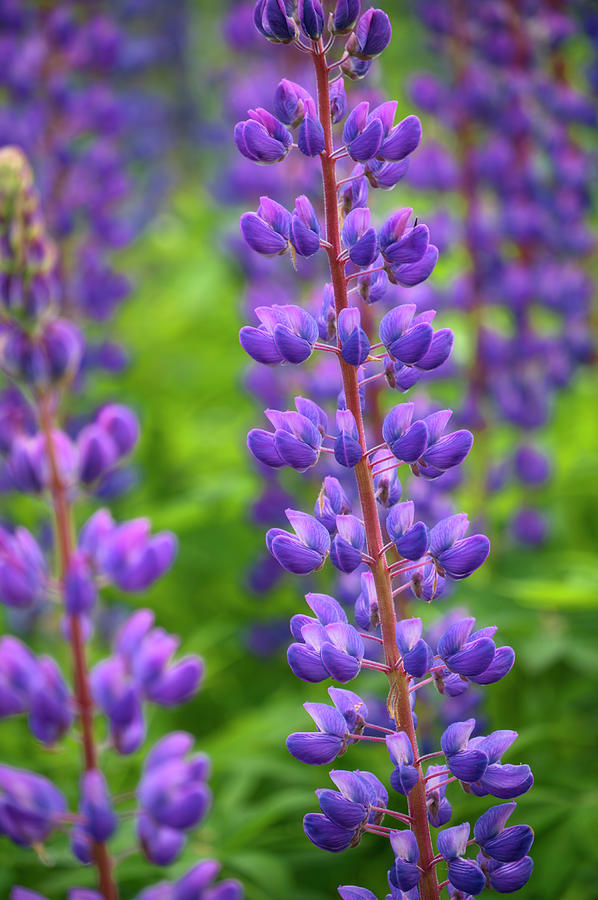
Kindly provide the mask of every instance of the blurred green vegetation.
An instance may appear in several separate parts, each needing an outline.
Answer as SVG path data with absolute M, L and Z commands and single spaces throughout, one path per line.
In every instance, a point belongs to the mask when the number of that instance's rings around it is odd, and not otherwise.
M 171 712 L 152 713 L 150 733 L 155 738 L 166 729 L 188 728 L 213 761 L 214 811 L 170 873 L 180 873 L 198 857 L 213 855 L 222 861 L 224 873 L 243 879 L 249 900 L 332 900 L 339 883 L 361 883 L 383 898 L 389 853 L 385 842 L 369 836 L 355 849 L 335 857 L 318 850 L 305 839 L 300 820 L 315 807 L 314 788 L 327 785 L 327 767 L 309 767 L 292 760 L 283 745 L 288 732 L 310 726 L 301 703 L 325 698 L 325 686 L 306 686 L 291 675 L 282 650 L 270 658 L 259 658 L 248 651 L 244 638 L 252 623 L 296 612 L 296 589 L 288 582 L 268 598 L 254 598 L 244 588 L 244 573 L 263 540 L 263 531 L 250 523 L 247 512 L 258 485 L 243 444 L 245 433 L 257 414 L 241 383 L 246 361 L 237 343 L 242 285 L 231 260 L 217 251 L 219 234 L 234 216 L 217 208 L 194 174 L 174 198 L 171 206 L 121 261 L 137 280 L 136 294 L 119 315 L 114 332 L 132 352 L 131 367 L 118 380 L 94 379 L 85 398 L 129 402 L 140 414 L 143 438 L 136 458 L 139 486 L 113 504 L 116 517 L 150 516 L 156 528 L 172 528 L 180 538 L 180 555 L 172 573 L 138 602 L 152 606 L 161 625 L 182 635 L 182 650 L 200 652 L 208 669 L 202 691 L 191 704 Z M 517 665 L 505 682 L 487 689 L 487 712 L 493 728 L 516 729 L 520 735 L 510 762 L 529 761 L 536 776 L 535 788 L 521 800 L 516 816 L 536 828 L 535 872 L 521 900 L 590 900 L 597 897 L 598 850 L 593 830 L 598 812 L 598 649 L 598 419 L 596 412 L 598 373 L 591 368 L 558 400 L 554 418 L 544 438 L 554 463 L 554 476 L 540 498 L 553 521 L 553 533 L 547 545 L 533 552 L 497 539 L 489 562 L 449 600 L 469 608 L 482 624 L 497 623 L 501 640 L 516 647 Z M 58 900 L 73 883 L 73 868 L 65 841 L 56 839 L 47 848 L 49 866 L 42 867 L 25 851 L 0 840 L 0 897 L 5 898 L 14 882 L 32 887 Z M 24 726 L 2 725 L 2 758 L 9 763 L 37 768 L 55 778 L 75 796 L 79 749 L 73 741 L 56 754 L 36 749 Z M 114 848 L 124 856 L 118 871 L 123 900 L 164 873 L 135 857 L 125 857 L 133 832 L 129 821 Z M 393 88 L 420 59 L 407 31 L 396 30 L 397 43 L 385 64 L 386 82 Z M 142 753 L 123 760 L 106 755 L 108 776 L 115 791 L 130 789 L 141 764 Z M 386 755 L 359 746 L 341 764 L 372 769 L 387 778 Z M 473 822 L 486 806 L 453 790 L 455 814 Z M 475 488 L 465 485 L 461 497 L 463 510 L 480 507 Z M 514 497 L 499 497 L 494 513 L 500 519 Z M 83 871 L 77 883 L 92 885 L 93 873 Z M 59 643 L 50 648 L 65 660 Z M 109 600 L 116 606 L 124 601 L 115 594 Z M 32 515 L 25 500 L 22 515 Z

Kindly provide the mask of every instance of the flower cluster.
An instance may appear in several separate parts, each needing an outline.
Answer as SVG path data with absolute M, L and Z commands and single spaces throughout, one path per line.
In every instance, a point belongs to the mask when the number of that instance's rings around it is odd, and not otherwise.
M 399 465 L 420 481 L 435 483 L 456 470 L 470 452 L 474 438 L 468 430 L 449 430 L 450 410 L 420 412 L 414 403 L 400 403 L 386 414 L 365 415 L 371 381 L 382 378 L 402 392 L 449 359 L 453 342 L 452 331 L 433 328 L 434 312 L 419 314 L 412 304 L 392 303 L 378 326 L 379 343 L 374 343 L 371 303 L 397 298 L 394 291 L 424 283 L 439 257 L 428 230 L 406 206 L 377 226 L 367 206 L 369 188 L 390 188 L 401 179 L 422 135 L 418 119 L 408 116 L 395 125 L 396 103 L 361 103 L 349 110 L 339 80 L 362 78 L 391 39 L 391 25 L 384 11 L 371 8 L 360 16 L 360 4 L 339 0 L 327 24 L 319 1 L 258 0 L 254 12 L 255 26 L 268 41 L 292 45 L 312 61 L 317 90 L 313 95 L 302 85 L 278 88 L 273 113 L 257 108 L 234 131 L 239 152 L 255 162 L 271 165 L 300 154 L 322 173 L 323 196 L 298 196 L 294 209 L 264 195 L 257 210 L 241 216 L 241 231 L 250 249 L 265 257 L 327 257 L 330 281 L 321 291 L 316 315 L 294 303 L 256 309 L 259 324 L 242 328 L 239 341 L 251 357 L 295 386 L 295 368 L 321 356 L 326 362 L 325 384 L 316 363 L 302 383 L 312 387 L 312 397 L 295 396 L 295 409 L 266 409 L 273 431 L 259 428 L 250 431 L 247 446 L 263 467 L 313 473 L 322 464 L 325 478 L 312 515 L 290 506 L 285 512 L 292 530 L 272 527 L 265 538 L 268 550 L 282 568 L 296 575 L 312 575 L 330 561 L 342 575 L 360 577 L 362 590 L 355 600 L 355 626 L 333 596 L 311 592 L 306 598 L 312 613 L 293 616 L 288 661 L 296 676 L 307 682 L 351 682 L 364 667 L 383 674 L 388 681 L 391 728 L 369 721 L 366 702 L 352 690 L 330 687 L 332 704 L 306 703 L 318 731 L 290 735 L 289 752 L 306 763 L 329 764 L 359 740 L 386 744 L 392 766 L 391 788 L 406 799 L 407 811 L 389 810 L 389 790 L 369 771 L 332 770 L 330 774 L 336 788 L 317 791 L 321 812 L 306 815 L 303 828 L 311 842 L 334 853 L 356 845 L 367 832 L 389 840 L 394 859 L 388 874 L 391 896 L 437 900 L 444 885 L 453 896 L 479 894 L 487 885 L 507 893 L 524 885 L 531 874 L 530 847 L 534 836 L 528 826 L 504 827 L 514 803 L 494 807 L 477 821 L 471 841 L 469 823 L 441 829 L 434 852 L 430 827 L 445 827 L 453 815 L 446 787 L 458 781 L 468 793 L 508 800 L 527 792 L 534 780 L 528 766 L 501 761 L 517 735 L 509 730 L 474 736 L 475 719 L 455 721 L 442 734 L 439 750 L 422 757 L 416 736 L 415 693 L 429 685 L 447 697 L 462 695 L 473 684 L 492 684 L 507 675 L 515 659 L 511 647 L 497 647 L 492 626 L 476 630 L 472 617 L 458 618 L 435 635 L 424 635 L 421 618 L 397 615 L 398 598 L 408 590 L 415 599 L 434 600 L 451 582 L 469 577 L 483 564 L 491 548 L 484 534 L 469 535 L 466 514 L 449 514 L 424 522 L 412 501 L 403 499 Z M 373 898 L 364 888 L 340 887 L 343 898 Z M 330 63 L 328 53 L 339 38 L 345 43 L 338 59 Z M 336 168 L 345 159 L 352 166 L 346 177 L 338 179 Z M 448 878 L 439 884 L 437 867 L 447 865 Z M 480 850 L 475 860 L 466 854 L 474 842 Z M 445 763 L 424 768 L 423 763 L 438 757 Z M 335 144 L 335 130 L 343 121 L 339 143 Z M 395 827 L 382 824 L 388 815 Z
M 177 656 L 179 638 L 154 625 L 153 612 L 143 608 L 129 616 L 116 633 L 112 654 L 89 670 L 87 645 L 93 636 L 104 586 L 130 595 L 146 590 L 166 573 L 176 557 L 177 541 L 171 532 L 153 533 L 148 519 L 115 522 L 107 508 L 95 511 L 77 532 L 74 523 L 74 505 L 95 495 L 133 450 L 140 430 L 134 412 L 116 403 L 103 406 L 91 420 L 64 424 L 62 408 L 85 353 L 83 333 L 58 302 L 58 289 L 64 287 L 54 245 L 48 237 L 30 166 L 19 148 L 11 146 L 0 148 L 0 232 L 2 277 L 0 339 L 0 367 L 21 391 L 9 390 L 2 418 L 5 487 L 31 496 L 34 510 L 50 509 L 55 539 L 48 562 L 39 539 L 25 528 L 5 526 L 0 530 L 0 601 L 9 611 L 30 611 L 42 616 L 46 635 L 65 644 L 73 676 L 65 675 L 51 655 L 35 655 L 21 640 L 5 634 L 0 643 L 0 717 L 24 715 L 35 739 L 58 750 L 65 735 L 77 735 L 83 748 L 78 808 L 71 810 L 62 789 L 41 774 L 6 764 L 0 765 L 0 833 L 19 846 L 38 848 L 67 828 L 75 860 L 96 870 L 98 891 L 72 890 L 69 896 L 118 900 L 118 881 L 109 844 L 125 815 L 137 817 L 138 848 L 151 863 L 166 865 L 180 857 L 188 832 L 203 820 L 210 804 L 208 759 L 193 751 L 193 736 L 177 731 L 158 740 L 146 757 L 132 809 L 118 809 L 128 798 L 115 796 L 104 774 L 98 725 L 103 724 L 104 743 L 114 754 L 129 754 L 144 746 L 148 704 L 170 707 L 190 700 L 199 688 L 204 664 L 196 655 Z M 218 867 L 206 861 L 171 885 L 161 884 L 142 892 L 139 897 L 171 896 L 240 899 L 243 891 L 235 881 L 210 886 Z M 15 886 L 11 897 L 40 896 Z
M 551 418 L 555 397 L 595 355 L 587 327 L 593 287 L 583 264 L 596 242 L 587 222 L 591 199 L 586 180 L 591 163 L 582 132 L 597 125 L 595 106 L 568 80 L 565 44 L 579 30 L 571 13 L 545 1 L 518 8 L 505 0 L 487 9 L 469 1 L 449 10 L 444 2 L 426 0 L 417 7 L 444 73 L 420 73 L 411 80 L 411 95 L 419 107 L 439 121 L 444 140 L 426 145 L 410 175 L 415 186 L 463 195 L 464 213 L 462 222 L 451 212 L 448 239 L 466 246 L 471 266 L 439 295 L 429 291 L 419 302 L 443 303 L 465 314 L 470 322 L 473 346 L 470 363 L 461 370 L 465 390 L 459 419 L 483 435 L 488 447 L 483 493 L 492 494 L 514 483 L 523 487 L 523 503 L 512 515 L 509 527 L 516 542 L 535 546 L 547 537 L 549 523 L 537 507 L 540 489 L 550 480 L 551 463 L 536 436 Z M 499 450 L 501 425 L 515 435 L 508 458 Z

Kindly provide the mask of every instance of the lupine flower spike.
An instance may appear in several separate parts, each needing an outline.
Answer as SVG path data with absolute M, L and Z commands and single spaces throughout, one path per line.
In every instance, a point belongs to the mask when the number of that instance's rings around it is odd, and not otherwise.
M 262 196 L 258 213 L 244 213 L 240 227 L 251 249 L 271 257 L 316 250 L 316 235 L 329 262 L 330 282 L 321 288 L 321 310 L 314 322 L 300 306 L 256 309 L 261 325 L 242 328 L 240 342 L 253 359 L 265 365 L 300 364 L 311 356 L 326 356 L 326 385 L 314 370 L 309 381 L 321 405 L 266 413 L 275 431 L 253 430 L 247 440 L 252 453 L 272 471 L 287 465 L 311 477 L 325 464 L 322 487 L 311 514 L 290 508 L 285 512 L 293 530 L 269 529 L 266 546 L 282 568 L 295 575 L 311 575 L 330 562 L 346 578 L 358 574 L 362 591 L 355 597 L 355 626 L 333 595 L 307 593 L 308 610 L 293 616 L 288 661 L 293 672 L 308 684 L 332 679 L 352 688 L 329 688 L 331 703 L 305 703 L 316 730 L 289 735 L 289 753 L 306 764 L 347 764 L 353 743 L 382 744 L 391 766 L 388 789 L 372 772 L 333 768 L 329 773 L 334 786 L 317 791 L 319 811 L 305 815 L 306 837 L 326 851 L 338 853 L 376 836 L 388 841 L 390 898 L 437 900 L 444 885 L 452 896 L 478 895 L 487 885 L 504 893 L 524 885 L 531 872 L 529 827 L 504 828 L 514 803 L 534 782 L 529 766 L 503 761 L 517 733 L 498 730 L 484 737 L 474 734 L 475 720 L 466 719 L 445 727 L 438 751 L 421 756 L 417 735 L 416 697 L 425 689 L 455 697 L 474 684 L 490 684 L 507 675 L 513 663 L 513 650 L 495 645 L 493 627 L 475 628 L 469 616 L 426 634 L 419 616 L 398 617 L 394 597 L 404 591 L 431 603 L 453 583 L 472 576 L 487 558 L 491 545 L 483 534 L 470 534 L 467 515 L 444 513 L 432 523 L 422 521 L 416 504 L 404 494 L 397 472 L 409 467 L 416 480 L 432 482 L 457 469 L 472 449 L 473 437 L 467 429 L 450 430 L 451 410 L 419 412 L 413 402 L 399 403 L 375 427 L 365 417 L 367 384 L 379 375 L 401 392 L 446 361 L 454 345 L 451 329 L 433 329 L 433 311 L 417 314 L 414 304 L 402 303 L 387 310 L 375 337 L 369 307 L 388 292 L 420 284 L 430 277 L 439 254 L 428 229 L 406 206 L 378 224 L 367 205 L 367 188 L 389 188 L 401 178 L 422 137 L 419 120 L 410 114 L 395 125 L 396 103 L 359 102 L 351 108 L 338 86 L 342 76 L 359 81 L 391 40 L 391 24 L 384 10 L 369 9 L 360 16 L 360 4 L 339 0 L 326 24 L 319 3 L 277 3 L 261 0 L 255 6 L 255 27 L 269 41 L 297 44 L 313 64 L 317 90 L 313 99 L 302 85 L 284 81 L 275 94 L 279 125 L 260 117 L 264 152 L 257 161 L 277 164 L 296 151 L 322 176 L 323 192 L 300 195 L 293 214 L 277 200 Z M 469 794 L 510 801 L 508 811 L 476 822 L 451 825 L 449 793 L 458 781 Z M 366 668 L 387 679 L 390 727 L 378 725 L 351 683 Z M 367 888 L 347 885 L 338 888 L 343 900 L 373 900 Z M 342 39 L 344 47 L 331 63 L 332 44 Z M 352 169 L 342 178 L 336 169 L 348 159 Z M 468 855 L 474 843 L 480 851 L 476 859 Z

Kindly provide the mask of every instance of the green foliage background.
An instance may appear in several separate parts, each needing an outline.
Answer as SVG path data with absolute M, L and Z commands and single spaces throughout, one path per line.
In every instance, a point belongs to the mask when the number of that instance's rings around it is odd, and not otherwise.
M 362 883 L 383 897 L 389 854 L 384 842 L 371 837 L 352 851 L 334 857 L 316 849 L 303 837 L 302 814 L 315 808 L 314 788 L 327 784 L 326 770 L 294 762 L 283 745 L 287 733 L 307 726 L 301 703 L 325 697 L 324 686 L 305 686 L 291 675 L 282 651 L 271 658 L 257 658 L 246 649 L 245 634 L 252 622 L 293 613 L 297 600 L 289 582 L 268 598 L 250 597 L 243 585 L 244 572 L 264 536 L 246 517 L 257 486 L 244 446 L 244 434 L 258 415 L 241 385 L 245 361 L 237 342 L 241 281 L 218 236 L 234 221 L 235 211 L 217 209 L 205 186 L 205 156 L 193 154 L 184 180 L 168 208 L 121 261 L 137 280 L 135 295 L 120 313 L 114 330 L 132 352 L 131 369 L 116 382 L 100 379 L 90 384 L 88 396 L 131 403 L 141 414 L 143 437 L 136 458 L 140 479 L 134 491 L 114 504 L 116 517 L 150 516 L 156 528 L 172 528 L 180 537 L 180 555 L 172 572 L 142 602 L 152 606 L 161 625 L 182 635 L 182 650 L 200 652 L 207 664 L 207 676 L 199 697 L 179 711 L 152 714 L 151 733 L 155 738 L 165 729 L 188 728 L 213 760 L 214 811 L 171 874 L 182 871 L 199 856 L 216 855 L 226 872 L 244 880 L 248 900 L 332 900 L 338 883 Z M 489 527 L 495 550 L 485 567 L 457 590 L 455 598 L 483 622 L 499 625 L 501 639 L 517 648 L 517 666 L 504 682 L 488 689 L 488 713 L 494 728 L 514 728 L 521 734 L 509 761 L 530 761 L 537 781 L 533 791 L 521 800 L 516 820 L 530 822 L 536 830 L 535 873 L 521 900 L 591 900 L 596 897 L 598 789 L 597 773 L 598 585 L 598 467 L 597 372 L 588 368 L 559 401 L 545 440 L 554 461 L 554 476 L 541 499 L 555 526 L 549 544 L 537 551 L 518 548 Z M 18 849 L 0 839 L 0 897 L 7 897 L 13 883 L 31 886 L 58 900 L 73 883 L 92 884 L 92 873 L 73 869 L 65 839 L 53 840 L 47 849 L 50 866 L 40 866 L 31 851 Z M 36 749 L 24 726 L 2 723 L 2 760 L 42 770 L 56 779 L 75 797 L 79 749 L 74 740 L 57 754 Z M 397 12 L 394 43 L 385 65 L 384 78 L 394 96 L 406 72 L 421 64 L 421 48 Z M 123 900 L 163 874 L 132 856 L 118 867 Z M 106 754 L 108 776 L 115 791 L 131 789 L 143 755 L 115 761 Z M 342 764 L 372 769 L 387 777 L 386 756 L 368 747 L 352 749 Z M 474 820 L 485 806 L 454 791 L 455 815 Z M 200 33 L 212 34 L 211 10 L 199 3 Z M 480 498 L 466 485 L 461 497 L 463 509 L 476 510 Z M 132 823 L 127 821 L 114 849 L 124 852 L 131 841 Z M 502 497 L 491 511 L 497 523 L 513 498 Z M 18 508 L 25 518 L 32 514 L 25 500 Z M 50 648 L 65 659 L 60 645 Z

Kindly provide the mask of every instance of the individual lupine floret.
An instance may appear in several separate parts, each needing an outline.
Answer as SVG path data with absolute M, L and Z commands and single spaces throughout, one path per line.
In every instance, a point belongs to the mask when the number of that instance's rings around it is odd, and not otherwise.
M 47 839 L 54 829 L 60 826 L 67 811 L 66 801 L 61 791 L 49 780 L 33 772 L 0 764 L 0 829 L 15 843 L 21 846 L 29 846 L 42 843 Z
M 306 575 L 317 570 L 323 566 L 330 549 L 330 535 L 327 529 L 315 518 L 298 510 L 286 509 L 285 514 L 296 534 L 292 534 L 280 528 L 270 529 L 266 536 L 266 544 L 271 554 L 286 571 L 299 575 Z
M 386 735 L 386 744 L 391 759 L 395 767 L 390 778 L 390 782 L 395 791 L 404 795 L 408 795 L 418 781 L 419 775 L 414 765 L 414 759 L 413 748 L 405 731 L 399 731 L 393 734 Z
M 406 501 L 397 504 L 391 508 L 386 520 L 386 529 L 391 540 L 395 545 L 400 555 L 409 560 L 419 560 L 425 553 L 428 548 L 428 530 L 424 523 L 419 521 L 414 522 L 415 508 L 413 501 Z
M 323 32 L 325 19 L 323 10 L 319 0 L 298 0 L 298 7 L 297 11 L 300 27 L 306 37 L 313 41 L 317 41 L 321 36 Z
M 173 533 L 166 531 L 151 535 L 151 522 L 146 518 L 140 518 L 116 525 L 107 510 L 100 510 L 90 518 L 81 531 L 79 546 L 80 550 L 87 554 L 99 573 L 125 591 L 134 592 L 144 590 L 152 584 L 168 570 L 173 563 L 177 548 L 177 541 Z
M 386 807 L 388 800 L 388 794 L 381 782 L 371 773 L 367 772 L 333 770 L 328 774 L 339 790 L 322 789 L 316 792 L 322 810 L 321 814 L 309 814 L 304 817 L 304 829 L 307 836 L 316 846 L 331 852 L 337 852 L 359 844 L 365 825 L 379 823 L 383 815 L 380 811 L 371 807 Z
M 192 735 L 181 731 L 169 734 L 156 743 L 146 758 L 141 779 L 137 791 L 140 810 L 138 825 L 138 836 L 147 859 L 163 865 L 176 859 L 184 845 L 186 832 L 197 825 L 205 817 L 212 797 L 205 782 L 209 772 L 209 763 L 203 754 L 188 755 L 194 743 Z
M 30 437 L 24 436 L 14 439 L 8 461 L 8 472 L 18 490 L 27 493 L 38 494 L 51 487 L 52 470 L 49 460 L 46 437 L 42 432 Z M 55 453 L 59 461 L 62 481 L 70 487 L 76 484 L 78 473 L 79 459 L 75 443 L 63 432 L 55 428 L 52 433 L 52 441 Z
M 375 189 L 390 190 L 406 175 L 409 167 L 409 159 L 408 157 L 397 163 L 388 162 L 375 158 L 364 164 L 364 173 L 369 184 Z
M 276 89 L 273 103 L 274 113 L 277 118 L 286 125 L 293 127 L 297 127 L 301 122 L 305 113 L 306 105 L 309 100 L 313 103 L 313 99 L 308 91 L 299 84 L 290 80 L 285 78 L 280 81 Z
M 486 878 L 480 867 L 473 860 L 464 858 L 467 848 L 467 843 L 470 832 L 470 823 L 464 823 L 439 832 L 437 839 L 437 847 L 442 857 L 448 862 L 448 876 L 451 883 L 454 887 L 468 894 L 475 895 L 480 894 L 486 885 Z
M 446 767 L 439 765 L 429 765 L 426 771 L 426 802 L 428 814 L 428 818 L 431 824 L 436 827 L 440 827 L 446 824 L 450 819 L 452 815 L 452 807 L 450 803 L 446 798 L 447 783 Z
M 361 60 L 370 60 L 381 54 L 386 48 L 390 42 L 392 31 L 390 21 L 385 12 L 379 9 L 369 8 L 361 17 L 354 32 L 350 36 L 346 44 L 346 51 L 349 55 L 357 57 Z
M 234 137 L 237 147 L 243 156 L 259 164 L 268 165 L 282 161 L 288 154 L 292 145 L 292 137 L 285 125 L 265 109 L 259 108 L 248 112 L 250 118 L 236 125 L 234 131 Z
M 469 677 L 479 675 L 486 671 L 493 661 L 496 651 L 496 646 L 491 637 L 497 629 L 493 627 L 472 633 L 475 620 L 472 616 L 453 623 L 441 637 L 439 641 L 437 651 L 439 656 L 450 670 L 462 676 Z
M 515 765 L 511 764 L 504 764 L 500 762 L 502 756 L 513 743 L 518 735 L 516 731 L 500 730 L 486 736 L 478 736 L 470 739 L 468 746 L 474 750 L 481 751 L 487 756 L 488 764 L 481 778 L 476 780 L 476 784 L 471 784 L 471 791 L 478 796 L 485 796 L 489 794 L 500 799 L 508 800 L 520 796 L 532 787 L 534 780 L 530 767 L 526 764 Z
M 306 195 L 302 195 L 296 199 L 295 206 L 291 221 L 290 240 L 295 250 L 300 256 L 308 258 L 314 255 L 320 248 L 320 225 L 314 209 Z
M 527 825 L 517 825 L 505 827 L 507 821 L 517 806 L 516 802 L 511 802 L 491 807 L 477 821 L 474 827 L 474 836 L 477 843 L 484 854 L 499 863 L 509 863 L 519 860 L 527 855 L 533 843 L 534 837 L 534 831 Z
M 121 405 L 109 404 L 101 410 L 95 422 L 82 428 L 77 437 L 76 444 L 79 458 L 78 467 L 78 477 L 83 484 L 90 485 L 96 482 L 133 450 L 139 434 L 139 425 L 136 417 L 132 411 Z
M 108 840 L 116 830 L 118 820 L 114 811 L 107 784 L 103 774 L 96 769 L 89 769 L 82 775 L 80 789 L 81 796 L 80 805 L 81 821 L 78 825 L 90 840 L 102 843 Z
M 440 741 L 441 748 L 445 756 L 450 772 L 461 781 L 468 784 L 478 781 L 483 775 L 488 765 L 488 756 L 480 749 L 470 748 L 469 739 L 476 725 L 475 719 L 470 719 L 465 722 L 452 723 L 444 732 Z
M 344 683 L 355 677 L 359 670 L 365 651 L 362 640 L 357 631 L 347 623 L 346 614 L 334 598 L 319 594 L 308 594 L 305 599 L 316 613 L 317 618 L 302 615 L 291 618 L 291 632 L 299 643 L 292 643 L 287 652 L 287 658 L 292 671 L 301 679 L 310 682 L 319 682 L 331 677 Z
M 334 11 L 329 23 L 329 28 L 332 34 L 343 34 L 348 33 L 353 30 L 359 16 L 360 10 L 360 0 L 337 0 Z
M 434 566 L 439 578 L 449 578 L 453 580 L 459 580 L 470 576 L 476 569 L 480 567 L 489 555 L 490 543 L 487 537 L 481 534 L 465 537 L 469 524 L 467 515 L 463 513 L 443 519 L 430 529 L 428 552 L 434 562 Z
M 395 862 L 389 873 L 389 881 L 390 885 L 400 891 L 407 892 L 414 888 L 420 880 L 421 870 L 417 864 L 419 860 L 419 851 L 416 838 L 412 831 L 405 829 L 401 831 L 391 831 L 390 840 L 395 857 Z
M 337 462 L 345 468 L 352 468 L 363 458 L 363 449 L 359 440 L 359 436 L 356 422 L 352 412 L 346 409 L 344 410 L 337 410 L 336 416 L 337 434 L 334 445 L 334 455 Z
M 71 700 L 70 693 L 63 676 L 55 661 L 47 656 L 37 657 L 17 638 L 7 635 L 0 639 L 0 718 L 27 712 L 29 728 L 36 738 L 46 745 L 53 745 L 70 727 L 72 720 Z
M 314 510 L 314 514 L 318 521 L 325 526 L 332 536 L 336 531 L 336 522 L 337 516 L 350 513 L 351 509 L 350 505 L 340 481 L 332 476 L 326 476 L 322 485 Z
M 300 151 L 307 157 L 313 157 L 317 156 L 325 150 L 325 137 L 323 128 L 318 118 L 314 103 L 310 99 L 306 103 L 304 118 L 299 126 L 297 137 L 297 144 Z
M 333 124 L 339 123 L 346 113 L 347 101 L 346 91 L 343 80 L 339 79 L 330 85 L 330 94 L 331 116 Z
M 495 860 L 488 858 L 481 852 L 477 859 L 479 865 L 486 875 L 490 887 L 500 893 L 513 893 L 519 890 L 528 882 L 533 870 L 533 861 L 528 855 L 514 862 L 508 863 L 500 863 Z
M 443 433 L 452 415 L 452 411 L 447 409 L 432 413 L 423 419 L 427 429 L 428 437 L 426 449 L 421 455 L 421 461 L 413 468 L 414 474 L 430 478 L 439 477 L 443 472 L 460 464 L 468 455 L 473 445 L 473 436 L 470 431 L 463 429 L 447 434 Z
M 414 464 L 421 456 L 427 445 L 428 433 L 425 421 L 417 420 L 412 423 L 414 408 L 414 403 L 404 403 L 394 407 L 385 418 L 382 430 L 383 437 L 388 445 L 391 452 L 398 460 Z
M 318 462 L 322 441 L 322 434 L 309 418 L 294 411 L 281 412 L 277 410 L 267 409 L 265 414 L 275 428 L 274 433 L 259 429 L 253 429 L 248 433 L 247 442 L 249 450 L 258 461 L 272 468 L 279 468 L 287 465 L 300 472 L 305 472 Z
M 345 362 L 355 367 L 361 366 L 368 357 L 370 350 L 370 344 L 367 335 L 361 326 L 361 317 L 359 309 L 355 307 L 342 309 L 338 316 L 337 326 L 341 349 L 341 354 Z
M 259 307 L 254 311 L 260 322 L 259 327 L 245 326 L 240 330 L 239 339 L 244 350 L 256 361 L 266 365 L 275 365 L 286 362 L 296 365 L 305 361 L 312 353 L 314 344 L 318 337 L 318 326 L 315 319 L 306 311 L 297 306 L 291 305 L 277 306 L 268 307 Z
M 376 627 L 379 623 L 378 608 L 378 604 L 374 580 L 371 571 L 367 570 L 361 574 L 361 591 L 355 602 L 355 620 L 358 626 L 366 630 Z
M 305 703 L 304 707 L 316 724 L 318 732 L 296 733 L 289 735 L 286 744 L 290 753 L 298 759 L 309 764 L 326 764 L 332 762 L 336 757 L 344 754 L 347 748 L 363 730 L 367 716 L 367 707 L 362 699 L 351 691 L 332 687 L 327 690 L 334 704 L 334 708 L 320 703 Z
M 379 237 L 380 248 L 382 255 L 391 268 L 415 263 L 422 259 L 429 245 L 429 230 L 426 225 L 406 226 L 413 211 L 411 208 L 404 208 L 396 212 L 385 222 L 380 230 Z
M 377 231 L 371 224 L 371 214 L 368 207 L 358 207 L 351 210 L 346 217 L 343 225 L 342 234 L 343 242 L 348 251 L 350 261 L 359 267 L 366 267 L 372 264 L 377 257 L 379 252 Z
M 396 629 L 397 646 L 401 654 L 404 670 L 413 677 L 422 677 L 433 664 L 433 653 L 426 641 L 422 637 L 422 620 L 417 618 L 399 620 Z
M 275 256 L 284 254 L 288 250 L 289 244 L 292 218 L 290 212 L 280 204 L 263 195 L 256 213 L 246 212 L 241 216 L 240 225 L 243 236 L 248 245 L 257 253 L 267 256 Z
M 357 569 L 363 563 L 363 553 L 365 546 L 365 530 L 361 521 L 355 516 L 349 514 L 337 516 L 336 530 L 337 532 L 332 541 L 330 552 L 330 559 L 334 566 L 345 574 L 349 574 Z
M 30 608 L 47 597 L 48 587 L 48 573 L 44 556 L 36 541 L 28 530 L 19 526 L 12 534 L 0 526 L 0 602 L 9 607 L 20 609 Z
M 411 366 L 418 363 L 427 353 L 430 348 L 434 333 L 430 323 L 415 316 L 416 308 L 415 304 L 404 304 L 387 312 L 380 322 L 379 331 L 380 338 L 391 358 L 405 365 Z
M 297 27 L 292 17 L 295 3 L 290 0 L 258 0 L 254 8 L 254 23 L 259 32 L 270 41 L 280 43 L 290 43 L 297 35 Z
M 377 153 L 382 143 L 384 134 L 382 121 L 376 117 L 369 117 L 369 103 L 365 100 L 356 106 L 348 115 L 343 128 L 342 139 L 349 155 L 355 162 L 366 162 L 372 159 Z

